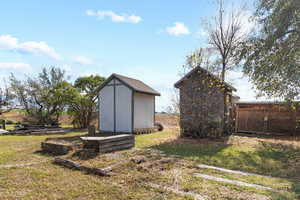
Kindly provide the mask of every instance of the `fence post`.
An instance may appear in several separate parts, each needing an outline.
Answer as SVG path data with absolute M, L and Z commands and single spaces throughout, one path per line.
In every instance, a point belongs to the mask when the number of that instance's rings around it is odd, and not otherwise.
M 96 136 L 96 130 L 94 125 L 90 125 L 88 128 L 88 135 L 91 136 Z

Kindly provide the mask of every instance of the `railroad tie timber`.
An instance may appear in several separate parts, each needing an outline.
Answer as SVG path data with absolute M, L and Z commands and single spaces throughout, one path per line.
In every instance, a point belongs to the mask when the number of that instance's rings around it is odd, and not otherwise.
M 93 174 L 101 176 L 110 176 L 107 172 L 102 169 L 97 168 L 93 168 L 84 166 L 79 163 L 69 160 L 64 159 L 57 157 L 54 159 L 54 163 L 68 168 L 77 170 L 82 171 L 83 171 L 89 174 Z
M 106 153 L 115 151 L 119 150 L 128 149 L 134 147 L 134 143 L 135 143 L 133 135 L 123 134 L 124 135 L 119 135 L 107 137 L 81 137 L 85 145 L 83 145 L 87 148 L 93 147 L 97 149 L 100 153 Z

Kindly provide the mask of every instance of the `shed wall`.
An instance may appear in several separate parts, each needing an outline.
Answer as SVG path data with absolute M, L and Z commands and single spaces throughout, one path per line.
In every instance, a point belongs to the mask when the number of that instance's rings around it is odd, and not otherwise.
M 99 126 L 101 131 L 109 132 L 113 132 L 114 130 L 114 103 L 113 105 L 114 99 L 114 87 L 112 86 L 108 86 L 108 85 L 103 88 L 102 89 L 99 94 Z
M 132 101 L 132 90 L 130 89 L 126 86 L 122 85 L 116 85 L 116 131 L 119 132 L 132 132 L 132 107 L 131 109 Z
M 154 126 L 154 115 L 155 110 L 154 106 L 155 102 L 155 96 L 141 93 L 134 93 L 134 129 L 151 128 L 155 127 Z

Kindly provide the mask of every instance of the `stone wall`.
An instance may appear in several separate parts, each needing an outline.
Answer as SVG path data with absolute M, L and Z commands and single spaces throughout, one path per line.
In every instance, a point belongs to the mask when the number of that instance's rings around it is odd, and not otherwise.
M 218 137 L 223 135 L 224 113 L 224 94 L 223 89 L 220 88 L 217 82 L 213 78 L 209 77 L 205 73 L 201 72 L 195 72 L 179 86 L 180 92 L 180 121 L 181 133 L 183 136 L 202 137 Z

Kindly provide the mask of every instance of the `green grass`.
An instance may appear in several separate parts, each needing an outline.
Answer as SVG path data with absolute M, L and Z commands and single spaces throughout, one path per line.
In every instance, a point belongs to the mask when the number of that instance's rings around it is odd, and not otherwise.
M 184 142 L 177 140 L 157 145 L 150 147 L 162 151 L 168 155 L 172 155 L 191 161 L 192 165 L 203 164 L 211 165 L 234 170 L 240 170 L 265 175 L 273 176 L 276 178 L 267 178 L 247 177 L 238 175 L 234 175 L 226 173 L 221 173 L 215 170 L 202 169 L 196 171 L 220 177 L 248 182 L 272 187 L 284 191 L 278 193 L 263 191 L 257 191 L 261 194 L 266 194 L 273 197 L 275 199 L 293 199 L 300 195 L 300 149 L 299 147 L 300 141 L 291 142 L 291 144 L 283 144 L 279 141 L 258 140 L 251 138 L 247 138 L 232 136 L 229 140 L 214 142 L 208 140 L 196 142 Z M 199 178 L 193 178 L 189 181 L 187 181 L 185 186 L 191 188 L 200 187 L 200 189 L 194 191 L 199 192 L 204 188 L 199 186 Z M 249 188 L 243 188 L 243 191 L 258 192 L 255 190 L 249 190 Z M 206 186 L 211 181 L 201 180 Z M 223 185 L 230 185 L 230 184 L 217 183 Z M 229 187 L 232 188 L 237 187 L 232 185 Z
M 136 147 L 141 148 L 151 147 L 152 146 L 164 143 L 165 142 L 176 139 L 178 137 L 178 133 L 171 130 L 164 130 L 166 131 L 153 133 L 151 134 L 137 135 L 136 138 Z
M 14 109 L 9 112 L 14 112 L 24 114 L 26 114 L 26 110 L 20 109 Z
M 182 196 L 160 189 L 153 189 L 144 184 L 148 182 L 175 187 L 186 192 L 190 191 L 206 195 L 212 199 L 263 199 L 267 197 L 274 199 L 297 199 L 300 194 L 300 141 L 278 141 L 270 139 L 259 139 L 233 136 L 226 140 L 213 141 L 207 140 L 190 140 L 178 138 L 178 131 L 170 130 L 136 136 L 136 150 L 126 150 L 111 154 L 110 156 L 100 155 L 84 160 L 71 154 L 63 156 L 88 166 L 102 168 L 122 162 L 122 164 L 114 169 L 111 177 L 104 178 L 85 174 L 81 172 L 63 168 L 52 164 L 53 156 L 39 153 L 41 142 L 49 137 L 71 137 L 81 135 L 87 132 L 72 132 L 67 134 L 42 136 L 0 136 L 0 199 L 126 199 L 192 199 L 191 196 Z M 191 176 L 194 173 L 200 173 L 272 187 L 279 191 L 273 192 L 243 187 L 203 179 Z M 271 175 L 275 178 L 249 177 L 221 172 L 209 169 L 198 169 L 194 167 L 198 164 L 207 164 L 232 169 L 236 169 L 266 175 Z M 6 169 L 1 168 L 4 165 L 12 165 L 24 163 L 39 163 L 31 166 Z M 136 156 L 145 156 L 148 161 L 139 165 L 129 161 Z M 171 158 L 175 160 L 165 163 L 156 162 L 164 158 Z
M 290 178 L 300 178 L 299 170 L 300 170 L 299 164 L 300 152 L 300 148 L 294 148 L 290 146 L 284 146 L 272 143 L 264 142 L 259 142 L 253 147 L 245 145 L 233 145 L 221 143 L 196 143 L 192 144 L 171 142 L 158 145 L 152 147 L 171 155 L 175 155 L 201 163 L 211 165 L 232 169 L 242 170 L 255 173 Z M 298 160 L 298 165 L 293 165 L 293 162 Z

